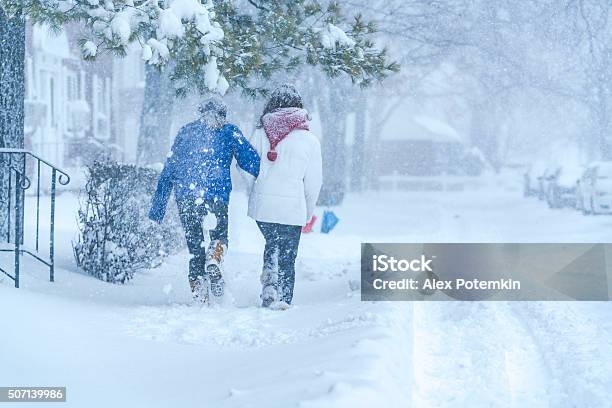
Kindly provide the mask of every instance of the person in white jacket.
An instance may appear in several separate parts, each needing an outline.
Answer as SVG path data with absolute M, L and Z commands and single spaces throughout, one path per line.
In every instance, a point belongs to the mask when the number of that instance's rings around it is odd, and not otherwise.
M 262 306 L 283 309 L 288 308 L 292 303 L 295 277 L 295 265 L 302 228 L 312 217 L 322 184 L 322 163 L 320 140 L 309 129 L 309 116 L 303 105 L 302 97 L 292 85 L 282 85 L 274 91 L 267 102 L 260 120 L 260 125 L 250 141 L 261 157 L 260 171 L 250 191 L 248 215 L 255 220 L 266 241 L 264 252 L 264 264 L 261 278 L 262 288 Z

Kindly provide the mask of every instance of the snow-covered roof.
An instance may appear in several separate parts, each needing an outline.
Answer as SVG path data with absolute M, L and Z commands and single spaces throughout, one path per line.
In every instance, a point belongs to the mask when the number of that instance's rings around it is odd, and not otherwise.
M 575 186 L 577 180 L 580 178 L 584 171 L 584 166 L 583 166 L 576 162 L 569 162 L 561 167 L 561 170 L 558 178 L 557 183 L 562 186 L 569 187 Z
M 438 114 L 427 112 L 419 102 L 407 97 L 391 97 L 386 104 L 386 108 L 383 108 L 383 114 L 388 116 L 381 129 L 380 140 L 392 140 L 431 141 L 439 143 L 464 143 L 463 138 L 457 130 Z
M 72 57 L 68 40 L 65 31 L 60 31 L 59 33 L 53 32 L 46 26 L 37 24 L 33 26 L 32 39 L 33 48 L 40 52 L 60 58 L 64 58 L 68 59 Z
M 591 167 L 597 167 L 598 169 L 598 173 L 601 174 L 612 174 L 612 162 L 608 161 L 598 161 L 591 163 Z
M 414 116 L 407 116 L 399 112 L 395 112 L 383 126 L 380 139 L 383 140 L 426 140 L 441 143 L 461 143 L 462 139 L 458 132 L 451 126 L 444 122 L 432 117 L 420 115 Z
M 446 123 L 438 119 L 427 116 L 415 116 L 413 119 L 416 123 L 426 128 L 431 132 L 436 134 L 447 138 L 451 141 L 461 142 L 461 137 L 457 131 L 453 127 Z

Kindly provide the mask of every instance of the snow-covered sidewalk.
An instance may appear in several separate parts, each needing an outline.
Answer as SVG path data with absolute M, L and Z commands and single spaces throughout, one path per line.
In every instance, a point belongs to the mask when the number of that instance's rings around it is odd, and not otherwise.
M 74 216 L 78 200 L 69 195 L 60 196 L 58 268 L 55 284 L 47 283 L 47 272 L 38 265 L 26 260 L 22 275 L 22 288 L 15 291 L 6 277 L 0 285 L 0 322 L 5 329 L 0 337 L 0 362 L 10 370 L 0 370 L 0 384 L 63 385 L 68 386 L 68 406 L 193 407 L 260 407 L 287 407 L 368 406 L 384 402 L 389 406 L 408 406 L 410 397 L 410 306 L 405 304 L 397 305 L 362 303 L 359 296 L 359 237 L 347 235 L 338 238 L 317 234 L 305 235 L 297 267 L 298 273 L 294 308 L 284 312 L 259 309 L 259 278 L 263 241 L 254 223 L 244 215 L 246 204 L 244 195 L 236 194 L 231 207 L 230 246 L 226 267 L 230 300 L 211 308 L 192 305 L 186 277 L 188 255 L 184 253 L 171 257 L 162 267 L 140 273 L 126 285 L 110 285 L 79 273 L 73 265 L 69 244 L 75 233 Z

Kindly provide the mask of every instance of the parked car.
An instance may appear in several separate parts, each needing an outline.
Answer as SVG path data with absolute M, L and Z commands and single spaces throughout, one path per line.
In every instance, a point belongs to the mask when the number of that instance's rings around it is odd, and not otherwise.
M 591 214 L 612 213 L 612 161 L 594 162 L 588 166 L 583 173 L 577 184 L 577 207 L 582 210 L 584 214 Z
M 587 192 L 591 181 L 594 165 L 591 163 L 586 167 L 581 176 L 577 182 L 576 191 L 576 208 L 581 211 L 584 215 L 590 214 L 590 205 L 585 205 L 591 200 L 587 198 Z
M 543 174 L 546 168 L 546 163 L 538 161 L 528 167 L 527 171 L 524 173 L 523 194 L 525 197 L 534 196 L 538 195 L 539 187 L 539 182 L 538 178 Z
M 560 166 L 548 184 L 546 198 L 549 208 L 575 207 L 577 199 L 577 184 L 584 170 L 584 167 L 577 164 L 570 164 L 569 163 Z
M 537 195 L 538 199 L 543 200 L 547 199 L 548 192 L 550 187 L 550 184 L 553 180 L 559 174 L 560 170 L 560 165 L 548 165 L 545 169 L 543 173 L 537 178 L 538 182 L 538 188 Z

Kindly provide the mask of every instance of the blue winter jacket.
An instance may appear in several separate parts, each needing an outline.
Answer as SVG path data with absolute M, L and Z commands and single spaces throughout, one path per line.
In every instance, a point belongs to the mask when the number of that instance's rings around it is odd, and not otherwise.
M 249 143 L 237 126 L 228 124 L 217 130 L 209 129 L 200 119 L 184 126 L 178 133 L 163 170 L 160 176 L 149 214 L 149 218 L 160 223 L 163 219 L 171 192 L 174 188 L 176 201 L 180 201 L 186 197 L 201 198 L 205 201 L 215 201 L 220 200 L 229 204 L 229 198 L 232 187 L 230 171 L 232 160 L 235 156 L 239 167 L 256 177 L 259 173 L 260 161 L 259 155 Z

